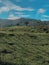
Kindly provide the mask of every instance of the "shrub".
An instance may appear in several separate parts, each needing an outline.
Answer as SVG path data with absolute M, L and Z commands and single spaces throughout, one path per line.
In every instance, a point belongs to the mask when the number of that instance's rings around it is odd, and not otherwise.
M 12 53 L 12 52 L 5 49 L 0 52 L 2 53 L 6 53 L 4 54 L 8 53 Z
M 8 36 L 16 36 L 13 34 L 8 34 Z
M 6 33 L 0 33 L 0 37 L 6 36 Z
M 14 43 L 10 42 L 7 43 L 10 45 L 14 45 Z

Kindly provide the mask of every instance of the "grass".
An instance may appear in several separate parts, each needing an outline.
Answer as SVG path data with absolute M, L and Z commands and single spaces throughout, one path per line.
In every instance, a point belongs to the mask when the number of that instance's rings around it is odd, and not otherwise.
M 20 27 L 16 26 L 14 27 L 0 28 L 0 65 L 49 65 L 49 33 L 44 33 L 46 32 L 41 33 L 37 31 L 39 30 L 35 29 L 33 28 L 35 27 L 28 27 L 24 26 L 22 27 L 18 26 Z

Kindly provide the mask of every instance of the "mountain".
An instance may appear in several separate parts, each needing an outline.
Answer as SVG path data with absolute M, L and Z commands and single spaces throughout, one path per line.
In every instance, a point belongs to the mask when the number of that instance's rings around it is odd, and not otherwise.
M 12 20 L 4 19 L 0 19 L 0 27 L 13 26 L 34 26 L 45 25 L 49 25 L 49 21 L 44 21 L 33 19 L 23 18 L 19 18 L 21 19 Z

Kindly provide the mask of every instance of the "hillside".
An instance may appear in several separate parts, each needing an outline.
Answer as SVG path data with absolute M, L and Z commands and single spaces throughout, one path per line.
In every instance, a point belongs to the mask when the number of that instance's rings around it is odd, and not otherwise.
M 45 25 L 49 26 L 49 21 L 42 21 L 34 19 L 25 18 L 22 18 L 14 20 L 4 19 L 0 19 L 0 27 L 6 27 L 9 26 L 7 27 L 11 26 L 9 27 L 14 26 L 36 26 Z
M 47 27 L 45 30 L 45 27 L 43 28 L 36 27 L 36 28 L 28 26 L 14 26 L 14 27 L 0 28 L 0 65 L 49 65 L 49 32 L 47 32 Z M 42 33 L 41 31 L 42 29 Z

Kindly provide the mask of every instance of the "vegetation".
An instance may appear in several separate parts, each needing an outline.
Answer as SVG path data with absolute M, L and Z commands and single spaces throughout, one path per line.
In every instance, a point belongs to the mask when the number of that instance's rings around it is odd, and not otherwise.
M 18 26 L 42 26 L 40 25 L 44 26 L 42 25 L 46 26 L 44 25 L 49 26 L 49 21 L 44 21 L 33 19 L 24 18 L 20 18 L 20 19 L 13 20 L 1 19 L 0 20 L 0 27 L 5 27 Z
M 43 26 L 34 27 L 30 26 L 32 27 L 28 26 L 16 26 L 12 27 L 0 28 L 0 65 L 49 65 L 49 29 L 46 25 L 45 27 Z

